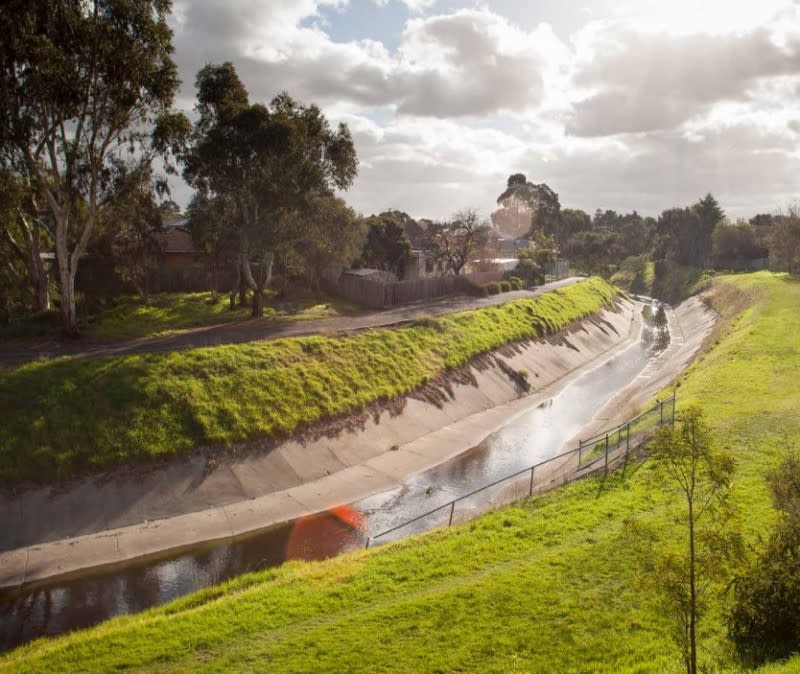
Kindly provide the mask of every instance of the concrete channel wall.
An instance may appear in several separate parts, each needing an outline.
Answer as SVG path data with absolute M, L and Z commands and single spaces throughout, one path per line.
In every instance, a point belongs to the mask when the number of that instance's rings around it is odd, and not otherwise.
M 89 567 L 119 564 L 137 558 L 173 552 L 205 542 L 246 536 L 267 527 L 398 486 L 407 476 L 439 464 L 471 448 L 537 401 L 549 398 L 573 379 L 638 339 L 642 328 L 639 305 L 623 300 L 614 312 L 607 310 L 552 337 L 505 348 L 481 358 L 437 389 L 429 388 L 392 410 L 385 410 L 335 434 L 310 441 L 290 440 L 268 451 L 259 451 L 256 445 L 243 446 L 216 462 L 199 455 L 161 468 L 133 473 L 120 472 L 79 480 L 63 489 L 43 488 L 0 497 L 0 579 L 0 588 L 76 573 Z M 531 387 L 527 392 L 522 385 L 525 378 Z

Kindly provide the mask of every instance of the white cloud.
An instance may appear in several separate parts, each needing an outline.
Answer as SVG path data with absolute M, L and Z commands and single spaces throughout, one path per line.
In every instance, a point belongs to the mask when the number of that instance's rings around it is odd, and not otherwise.
M 794 13 L 798 21 L 792 27 L 783 16 L 775 25 L 753 28 L 746 32 L 715 34 L 704 33 L 678 34 L 649 30 L 631 22 L 609 22 L 593 24 L 579 33 L 575 39 L 577 57 L 574 66 L 574 85 L 588 95 L 575 103 L 573 116 L 568 125 L 569 131 L 577 135 L 594 136 L 675 128 L 695 115 L 705 112 L 717 102 L 747 99 L 748 91 L 762 80 L 790 74 L 800 74 L 800 13 Z
M 653 213 L 713 191 L 734 216 L 783 205 L 798 188 L 800 153 L 800 6 L 781 0 L 741 3 L 713 0 L 698 5 L 696 0 L 609 0 L 617 9 L 604 19 L 590 22 L 564 43 L 546 23 L 525 29 L 492 10 L 490 0 L 476 9 L 437 10 L 435 0 L 404 0 L 411 13 L 391 49 L 376 40 L 335 41 L 319 10 L 324 7 L 342 10 L 328 17 L 330 24 L 347 16 L 349 0 L 243 0 L 234 4 L 203 0 L 177 2 L 174 20 L 176 55 L 184 82 L 181 105 L 192 107 L 194 74 L 206 63 L 233 60 L 254 101 L 267 101 L 283 88 L 301 100 L 319 103 L 331 119 L 350 124 L 361 162 L 360 176 L 346 198 L 363 213 L 398 207 L 417 216 L 444 217 L 461 207 L 474 206 L 488 214 L 509 173 L 520 172 L 559 191 L 563 204 L 591 210 L 606 207 Z
M 395 105 L 401 113 L 438 117 L 479 116 L 502 110 L 520 111 L 541 104 L 545 73 L 566 58 L 565 48 L 546 25 L 528 33 L 488 10 L 463 10 L 449 14 L 413 19 L 407 23 L 397 54 L 392 54 L 379 42 L 368 40 L 344 43 L 335 42 L 318 26 L 301 26 L 303 20 L 317 15 L 318 3 L 307 0 L 296 4 L 277 0 L 259 3 L 251 1 L 232 8 L 212 2 L 194 2 L 181 6 L 176 29 L 177 55 L 185 70 L 196 71 L 208 61 L 233 60 L 254 98 L 266 100 L 283 88 L 323 103 L 347 101 L 366 106 Z M 338 6 L 343 2 L 331 0 L 326 4 Z

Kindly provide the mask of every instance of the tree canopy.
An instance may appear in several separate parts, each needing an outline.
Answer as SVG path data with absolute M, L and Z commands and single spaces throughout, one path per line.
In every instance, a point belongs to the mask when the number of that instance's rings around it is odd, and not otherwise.
M 401 279 L 411 256 L 412 247 L 404 225 L 406 214 L 398 211 L 387 211 L 378 215 L 374 215 L 365 219 L 366 237 L 361 255 L 361 263 L 365 266 L 391 272 Z
M 74 294 L 74 282 L 78 264 L 95 232 L 99 211 L 127 186 L 117 178 L 133 164 L 147 165 L 157 153 L 166 155 L 186 128 L 186 119 L 170 111 L 179 82 L 172 58 L 172 33 L 166 21 L 172 4 L 167 0 L 142 0 L 138 2 L 120 2 L 113 0 L 10 0 L 0 13 L 0 64 L 4 85 L 0 99 L 0 159 L 5 167 L 28 177 L 43 199 L 53 220 L 56 256 L 58 262 L 64 332 L 72 335 L 77 331 Z
M 357 173 L 358 162 L 349 129 L 341 123 L 335 131 L 317 106 L 300 104 L 286 93 L 279 94 L 269 105 L 249 103 L 247 93 L 231 63 L 205 66 L 197 75 L 198 102 L 196 108 L 198 115 L 190 147 L 184 157 L 184 176 L 207 201 L 223 201 L 228 212 L 227 225 L 236 229 L 240 278 L 254 291 L 253 316 L 263 312 L 263 291 L 270 281 L 275 257 L 291 249 L 304 236 L 292 214 L 308 210 L 313 197 L 333 196 L 334 191 L 349 189 Z
M 552 236 L 560 243 L 560 203 L 557 194 L 545 184 L 535 184 L 527 180 L 526 176 L 520 173 L 511 175 L 508 179 L 506 189 L 497 197 L 497 204 L 502 207 L 492 215 L 493 223 L 503 231 L 517 237 L 526 236 L 537 231 Z

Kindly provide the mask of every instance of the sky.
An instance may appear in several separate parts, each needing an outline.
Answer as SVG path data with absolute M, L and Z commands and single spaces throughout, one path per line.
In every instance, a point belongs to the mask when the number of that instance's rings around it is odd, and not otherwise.
M 282 90 L 305 103 L 316 103 L 333 123 L 345 122 L 352 132 L 360 164 L 355 184 L 343 197 L 361 214 L 399 208 L 418 218 L 443 219 L 467 207 L 489 216 L 511 173 L 524 173 L 533 183 L 545 183 L 558 193 L 563 208 L 633 210 L 656 216 L 666 208 L 687 205 L 711 191 L 732 219 L 777 210 L 800 198 L 800 0 L 492 0 L 465 2 L 450 0 L 174 0 L 172 20 L 176 61 L 183 82 L 176 105 L 190 114 L 194 106 L 196 72 L 207 63 L 233 62 L 253 102 L 268 102 Z M 176 180 L 172 197 L 185 207 L 192 191 Z

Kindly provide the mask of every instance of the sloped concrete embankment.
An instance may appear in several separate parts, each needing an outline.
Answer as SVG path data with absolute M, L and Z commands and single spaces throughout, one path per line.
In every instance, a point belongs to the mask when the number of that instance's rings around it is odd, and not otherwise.
M 175 551 L 209 541 L 234 538 L 397 486 L 408 475 L 432 467 L 469 449 L 538 400 L 547 399 L 573 379 L 639 338 L 641 321 L 638 304 L 621 300 L 615 311 L 606 310 L 550 338 L 506 347 L 475 361 L 447 379 L 434 383 L 399 404 L 352 423 L 332 426 L 320 436 L 306 441 L 291 440 L 264 452 L 254 444 L 215 459 L 200 456 L 144 472 L 108 474 L 76 481 L 66 488 L 42 488 L 0 498 L 0 574 L 0 588 L 71 574 L 90 567 L 119 564 L 132 559 Z

